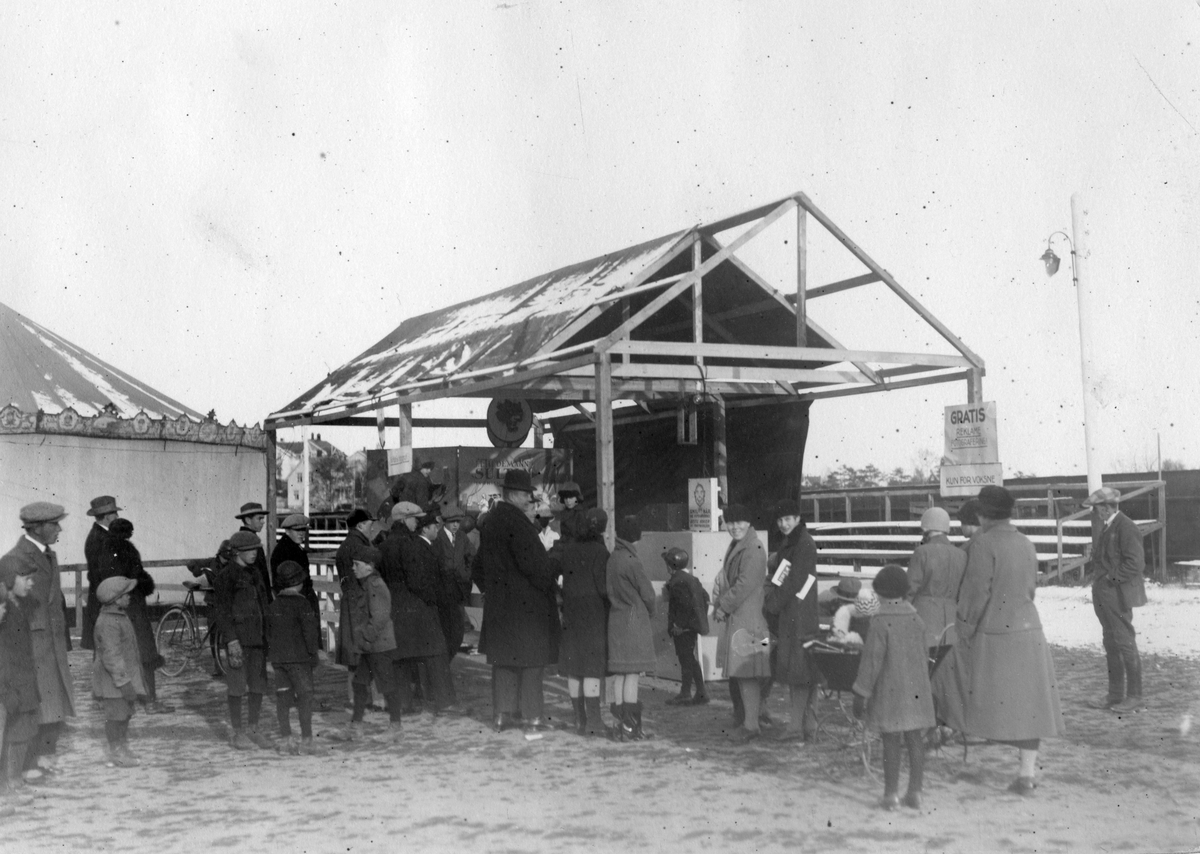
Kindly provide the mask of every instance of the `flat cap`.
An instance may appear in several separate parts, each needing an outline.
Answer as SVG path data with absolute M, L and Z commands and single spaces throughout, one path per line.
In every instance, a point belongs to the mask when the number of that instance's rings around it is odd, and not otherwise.
M 229 542 L 230 547 L 236 552 L 261 548 L 261 543 L 258 537 L 253 533 L 249 531 L 238 531 L 230 537 Z
M 133 590 L 137 583 L 135 579 L 122 576 L 112 576 L 101 582 L 96 591 L 97 599 L 103 604 L 108 604 L 115 601 L 123 595 Z
M 402 501 L 392 506 L 390 517 L 392 521 L 397 521 L 408 518 L 423 516 L 425 512 L 420 506 L 412 502 L 406 501 Z
M 288 529 L 308 529 L 310 526 L 310 519 L 302 514 L 290 514 L 282 521 L 281 528 Z
M 1082 502 L 1084 506 L 1090 507 L 1098 505 L 1109 504 L 1118 505 L 1120 500 L 1120 494 L 1119 490 L 1109 487 L 1103 487 L 1093 492 Z
M 62 505 L 46 502 L 34 502 L 21 508 L 19 515 L 22 523 L 27 525 L 58 521 L 68 515 Z

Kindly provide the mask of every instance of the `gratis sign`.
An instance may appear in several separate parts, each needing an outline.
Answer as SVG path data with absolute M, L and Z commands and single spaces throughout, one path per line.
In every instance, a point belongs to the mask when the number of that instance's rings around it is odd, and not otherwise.
M 944 407 L 945 446 L 941 470 L 941 495 L 949 497 L 963 497 L 977 495 L 984 485 L 1003 486 L 1003 480 L 998 448 L 996 406 L 995 401 Z

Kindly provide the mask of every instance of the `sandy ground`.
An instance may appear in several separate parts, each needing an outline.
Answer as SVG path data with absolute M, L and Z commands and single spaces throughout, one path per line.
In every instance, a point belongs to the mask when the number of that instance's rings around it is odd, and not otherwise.
M 2 851 L 238 851 L 353 852 L 378 850 L 530 852 L 728 849 L 752 851 L 1153 852 L 1200 851 L 1200 635 L 1195 624 L 1200 591 L 1158 588 L 1137 615 L 1145 657 L 1148 710 L 1125 718 L 1085 706 L 1104 690 L 1103 659 L 1086 589 L 1056 588 L 1039 591 L 1039 606 L 1055 651 L 1069 737 L 1044 744 L 1037 797 L 1023 798 L 1005 792 L 1016 770 L 1014 749 L 990 744 L 948 748 L 928 760 L 924 811 L 884 812 L 874 807 L 882 788 L 833 737 L 846 732 L 832 697 L 819 702 L 829 726 L 818 744 L 779 746 L 764 740 L 739 748 L 724 741 L 731 706 L 724 686 L 715 686 L 710 707 L 665 707 L 676 685 L 649 678 L 642 692 L 651 741 L 623 745 L 557 731 L 530 742 L 519 732 L 491 733 L 488 671 L 482 658 L 460 655 L 453 667 L 465 713 L 439 718 L 426 714 L 407 718 L 405 743 L 394 747 L 371 741 L 333 745 L 328 757 L 284 757 L 265 751 L 243 753 L 227 748 L 223 683 L 212 679 L 204 662 L 163 683 L 162 695 L 181 709 L 174 716 L 134 717 L 131 742 L 144 764 L 131 770 L 110 769 L 101 762 L 102 721 L 89 695 L 90 653 L 72 652 L 81 711 L 61 745 L 65 771 L 36 790 L 36 803 L 1 821 Z M 318 732 L 336 729 L 348 720 L 343 672 L 323 665 L 319 676 Z M 556 718 L 570 715 L 564 681 L 547 679 L 547 697 Z M 786 714 L 778 691 L 768 705 L 777 720 Z M 263 719 L 274 730 L 274 708 L 268 699 Z M 372 711 L 367 723 L 379 727 L 387 716 Z

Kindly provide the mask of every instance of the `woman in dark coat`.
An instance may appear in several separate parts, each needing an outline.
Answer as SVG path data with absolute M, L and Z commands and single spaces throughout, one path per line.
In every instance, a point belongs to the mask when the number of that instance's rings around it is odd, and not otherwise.
M 608 598 L 606 576 L 609 553 L 602 538 L 607 526 L 607 514 L 599 508 L 586 511 L 581 522 L 573 522 L 575 538 L 563 540 L 551 555 L 562 571 L 563 631 L 559 660 L 559 673 L 567 677 L 568 688 L 576 716 L 576 731 L 582 735 L 605 735 L 600 706 L 600 689 L 607 665 Z
M 155 670 L 164 662 L 157 650 L 153 625 L 150 619 L 146 598 L 155 592 L 155 581 L 143 567 L 139 551 L 130 540 L 135 527 L 129 519 L 116 519 L 111 524 L 99 555 L 98 583 L 115 576 L 122 576 L 136 581 L 126 613 L 133 625 L 142 665 L 142 677 L 147 691 L 146 712 L 150 714 L 172 713 L 174 708 L 157 700 Z
M 641 537 L 640 525 L 635 515 L 618 518 L 616 526 L 617 537 L 614 550 L 607 563 L 606 584 L 610 608 L 608 618 L 608 671 L 614 675 L 614 714 L 617 720 L 612 733 L 620 740 L 645 738 L 642 722 L 642 705 L 638 700 L 639 673 L 655 670 L 656 662 L 651 621 L 655 608 L 656 595 L 639 559 L 634 545 Z
M 807 531 L 796 501 L 784 500 L 778 503 L 775 510 L 777 526 L 785 538 L 778 551 L 779 566 L 786 560 L 791 566 L 779 585 L 768 582 L 764 611 L 778 613 L 775 680 L 789 686 L 790 702 L 790 717 L 788 726 L 778 736 L 779 740 L 789 741 L 805 739 L 805 719 L 810 706 L 815 675 L 803 644 L 817 634 L 819 629 L 816 576 L 816 543 Z M 796 597 L 808 585 L 803 600 Z
M 1062 736 L 1065 732 L 1052 657 L 1033 601 L 1036 588 L 1037 564 L 1035 547 L 1008 521 L 1015 501 L 1003 487 L 986 486 L 980 491 L 978 513 L 982 528 L 972 539 L 957 608 L 957 642 L 941 667 L 949 667 L 949 677 L 935 682 L 935 690 L 947 690 L 937 707 L 949 725 L 969 735 L 1009 744 L 1019 748 L 1020 772 L 1009 791 L 1028 795 L 1037 786 L 1034 777 L 1040 738 Z

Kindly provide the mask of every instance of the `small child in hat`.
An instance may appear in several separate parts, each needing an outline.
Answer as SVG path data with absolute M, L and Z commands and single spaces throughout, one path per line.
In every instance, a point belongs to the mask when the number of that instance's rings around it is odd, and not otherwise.
M 122 576 L 113 576 L 100 583 L 97 594 L 101 609 L 96 621 L 94 634 L 93 693 L 102 705 L 106 720 L 105 729 L 107 740 L 106 760 L 110 767 L 134 767 L 141 763 L 128 747 L 128 726 L 137 701 L 146 694 L 135 630 L 126 611 L 137 580 Z
M 339 627 L 347 664 L 352 667 L 353 712 L 349 731 L 341 737 L 346 740 L 357 740 L 362 737 L 362 726 L 372 682 L 384 697 L 389 717 L 389 726 L 386 739 L 397 743 L 402 737 L 402 711 L 401 690 L 395 674 L 393 659 L 396 644 L 391 612 L 391 597 L 387 586 L 376 570 L 382 556 L 377 548 L 367 547 L 354 551 L 352 562 L 354 582 L 343 586 L 348 600 L 343 610 L 346 624 Z
M 268 659 L 274 668 L 276 689 L 276 708 L 281 738 L 280 752 L 295 755 L 316 755 L 326 752 L 313 743 L 312 718 L 314 694 L 313 673 L 319 647 L 319 621 L 304 593 L 304 583 L 309 574 L 299 563 L 286 559 L 275 569 L 278 594 L 267 610 Z M 289 720 L 290 708 L 294 703 L 298 712 L 301 740 L 298 744 L 292 734 Z
M 925 625 L 907 598 L 909 583 L 904 568 L 890 563 L 880 571 L 872 584 L 881 601 L 865 643 L 853 689 L 855 716 L 862 717 L 865 711 L 867 723 L 882 732 L 885 790 L 881 806 L 888 810 L 896 809 L 901 803 L 898 793 L 901 747 L 906 745 L 909 757 L 909 781 L 903 805 L 920 810 L 924 761 L 924 732 L 936 723 L 929 675 Z
M 662 557 L 668 568 L 669 578 L 665 586 L 668 602 L 668 632 L 673 639 L 681 673 L 681 688 L 677 696 L 666 701 L 668 705 L 702 705 L 708 703 L 702 669 L 696 657 L 697 638 L 709 631 L 707 616 L 710 599 L 703 586 L 687 569 L 690 559 L 688 551 L 674 546 L 663 552 Z M 694 699 L 692 695 L 693 683 L 696 689 Z
M 22 772 L 29 745 L 38 728 L 40 707 L 29 617 L 30 611 L 37 606 L 36 600 L 28 597 L 36 567 L 32 564 L 18 566 L 10 565 L 0 568 L 0 734 L 3 738 L 3 748 L 0 753 L 0 791 L 10 803 L 27 803 L 31 800 L 22 796 L 21 791 L 26 785 Z
M 879 600 L 873 591 L 860 589 L 856 596 L 843 602 L 833 618 L 831 640 L 837 643 L 852 647 L 861 647 L 870 627 L 872 618 L 879 608 Z

